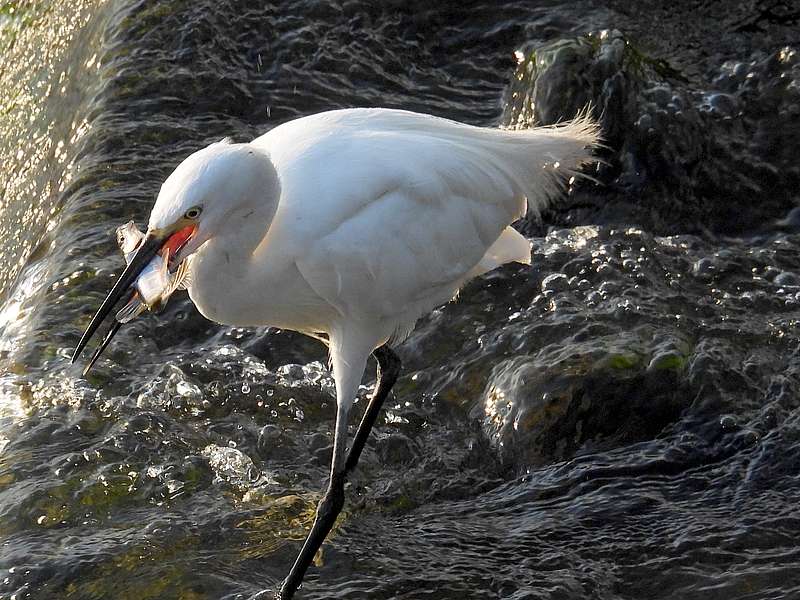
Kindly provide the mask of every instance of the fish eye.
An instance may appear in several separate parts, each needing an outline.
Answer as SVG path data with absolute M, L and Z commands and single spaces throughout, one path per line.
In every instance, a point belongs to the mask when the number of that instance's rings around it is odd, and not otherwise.
M 185 218 L 193 220 L 198 218 L 202 212 L 202 208 L 198 206 L 189 208 L 184 215 Z

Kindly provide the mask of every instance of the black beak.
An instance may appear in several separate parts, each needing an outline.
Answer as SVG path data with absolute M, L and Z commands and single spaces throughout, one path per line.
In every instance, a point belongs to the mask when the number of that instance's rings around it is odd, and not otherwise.
M 89 341 L 120 299 L 131 286 L 150 261 L 160 250 L 167 238 L 148 232 L 131 261 L 127 266 L 103 302 L 78 343 L 72 358 L 73 364 L 80 355 Z M 84 371 L 84 375 L 108 344 L 119 329 L 119 324 L 115 324 L 106 336 L 87 367 Z
M 96 349 L 91 358 L 84 368 L 82 375 L 85 377 L 90 370 L 119 330 L 122 324 L 115 320 L 114 323 Z

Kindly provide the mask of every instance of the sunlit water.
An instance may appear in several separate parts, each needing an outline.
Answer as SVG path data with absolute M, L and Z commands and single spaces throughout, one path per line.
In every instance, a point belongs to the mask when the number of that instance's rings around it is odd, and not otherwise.
M 252 2 L 105 2 L 41 3 L 3 9 L 0 144 L 4 173 L 0 223 L 0 598 L 233 599 L 275 585 L 286 573 L 310 524 L 329 461 L 335 400 L 322 346 L 291 332 L 224 328 L 202 319 L 185 297 L 175 298 L 162 316 L 146 315 L 123 329 L 87 381 L 68 363 L 72 347 L 122 265 L 112 231 L 130 218 L 143 222 L 163 178 L 189 152 L 227 135 L 243 141 L 289 118 L 340 106 L 398 106 L 489 126 L 517 112 L 505 94 L 518 66 L 514 51 L 602 27 L 617 27 L 643 37 L 653 15 L 586 3 L 488 3 L 457 11 L 421 2 L 380 9 L 367 4 L 297 1 L 254 8 Z M 800 236 L 770 226 L 730 239 L 624 226 L 606 217 L 601 224 L 587 218 L 575 227 L 535 228 L 533 266 L 509 266 L 469 284 L 458 300 L 426 317 L 399 351 L 406 369 L 350 484 L 344 515 L 302 590 L 305 598 L 665 598 L 790 598 L 800 596 L 797 498 L 800 493 Z M 724 60 L 747 60 L 764 40 L 754 33 L 744 50 L 723 36 L 710 53 L 697 53 L 696 42 L 717 11 L 708 8 L 700 26 L 682 29 L 665 17 L 649 47 L 662 52 L 693 82 L 718 71 Z

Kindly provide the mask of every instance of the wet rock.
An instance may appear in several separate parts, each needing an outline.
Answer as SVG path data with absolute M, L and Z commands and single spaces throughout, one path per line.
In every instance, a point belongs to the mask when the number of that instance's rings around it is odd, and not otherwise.
M 569 289 L 569 285 L 567 276 L 561 273 L 557 273 L 546 276 L 541 285 L 543 292 L 560 292 Z
M 773 282 L 777 285 L 791 287 L 796 287 L 800 286 L 800 277 L 796 274 L 792 272 L 785 271 L 780 273 L 774 278 Z
M 800 231 L 800 207 L 795 207 L 783 218 L 777 221 L 776 222 L 776 227 L 783 230 L 790 231 Z
M 583 37 L 550 42 L 531 51 L 519 65 L 508 94 L 503 123 L 512 127 L 553 124 L 571 118 L 591 102 L 602 121 L 604 140 L 612 150 L 602 155 L 607 164 L 595 173 L 605 184 L 604 192 L 588 199 L 581 191 L 573 195 L 582 208 L 572 212 L 567 208 L 559 209 L 560 218 L 569 223 L 602 219 L 636 223 L 658 232 L 713 230 L 724 234 L 760 229 L 796 204 L 795 190 L 800 186 L 800 169 L 791 150 L 800 136 L 800 69 L 797 49 L 788 46 L 769 53 L 755 52 L 745 62 L 725 61 L 710 81 L 690 83 L 661 58 L 646 55 L 617 30 L 606 30 Z
M 500 363 L 492 372 L 484 397 L 484 430 L 501 454 L 511 462 L 537 464 L 548 460 L 569 458 L 587 443 L 595 448 L 647 438 L 674 420 L 686 405 L 687 391 L 685 383 L 681 383 L 686 356 L 678 351 L 657 352 L 663 346 L 644 329 L 623 334 L 543 348 L 536 355 L 520 356 Z M 676 340 L 676 345 L 687 349 L 686 340 Z
M 697 261 L 692 266 L 692 274 L 699 279 L 706 280 L 710 280 L 714 275 L 718 269 L 716 264 L 712 259 L 705 257 Z
M 410 462 L 414 457 L 413 445 L 410 439 L 405 435 L 398 433 L 395 433 L 382 437 L 378 440 L 375 447 L 380 460 L 383 464 L 394 465 L 398 465 Z

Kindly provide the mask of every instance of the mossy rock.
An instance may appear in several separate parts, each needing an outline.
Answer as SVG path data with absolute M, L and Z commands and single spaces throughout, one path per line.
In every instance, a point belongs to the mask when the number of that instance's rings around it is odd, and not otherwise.
M 535 355 L 517 356 L 495 366 L 480 407 L 485 431 L 505 461 L 521 466 L 571 458 L 585 446 L 610 448 L 655 436 L 665 427 L 676 421 L 693 397 L 684 373 L 691 344 L 679 334 L 669 336 L 657 335 L 649 327 L 570 344 L 566 349 L 559 344 L 544 348 Z

